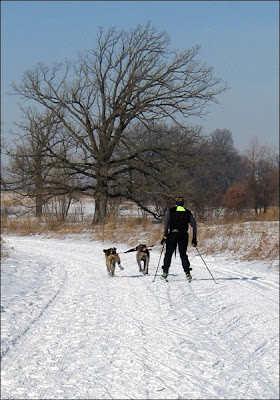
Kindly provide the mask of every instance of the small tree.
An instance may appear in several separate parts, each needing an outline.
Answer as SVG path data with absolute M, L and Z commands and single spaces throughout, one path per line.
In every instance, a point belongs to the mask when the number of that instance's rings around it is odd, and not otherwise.
M 48 189 L 50 186 L 50 177 L 53 166 L 53 161 L 49 151 L 51 147 L 55 146 L 55 139 L 57 132 L 58 122 L 54 120 L 52 114 L 47 112 L 45 115 L 40 115 L 30 109 L 24 110 L 25 121 L 18 125 L 21 131 L 17 139 L 12 147 L 8 149 L 7 153 L 10 158 L 10 163 L 7 169 L 6 186 L 18 193 L 18 199 L 22 198 L 26 196 L 35 199 L 36 217 L 42 217 L 43 204 L 46 200 Z
M 252 206 L 252 198 L 250 195 L 248 181 L 241 181 L 243 182 L 238 182 L 234 183 L 231 187 L 229 187 L 225 194 L 223 198 L 222 204 L 226 209 L 239 212 L 240 213 L 248 209 Z
M 255 213 L 261 212 L 262 208 L 265 213 L 272 202 L 272 201 L 279 186 L 273 177 L 279 175 L 279 168 L 278 157 L 270 147 L 265 145 L 259 145 L 258 141 L 255 137 L 251 142 L 247 151 L 247 157 L 249 173 L 249 178 L 248 178 L 250 190 L 251 190 Z
M 244 172 L 244 161 L 234 146 L 232 134 L 228 129 L 218 129 L 211 133 L 200 154 L 200 161 L 196 168 L 192 170 L 196 177 L 194 181 L 195 202 L 198 208 L 202 214 L 205 208 L 211 207 L 217 210 L 221 209 L 222 205 L 222 200 L 226 192 L 231 186 L 235 182 L 245 177 Z

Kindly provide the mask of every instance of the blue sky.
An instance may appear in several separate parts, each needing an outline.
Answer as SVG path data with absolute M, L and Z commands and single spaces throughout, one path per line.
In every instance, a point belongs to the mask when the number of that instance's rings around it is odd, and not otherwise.
M 139 24 L 145 24 L 149 21 L 160 30 L 164 30 L 169 34 L 172 47 L 179 50 L 185 50 L 196 44 L 201 45 L 200 60 L 214 67 L 215 75 L 227 82 L 231 89 L 219 97 L 220 105 L 211 105 L 208 116 L 202 120 L 198 119 L 191 121 L 202 126 L 206 135 L 217 129 L 228 129 L 232 132 L 235 146 L 242 151 L 248 147 L 252 138 L 256 137 L 261 144 L 267 144 L 278 150 L 279 139 L 279 1 L 1 1 L 1 107 L 2 135 L 8 138 L 12 136 L 7 132 L 14 127 L 13 122 L 21 119 L 18 98 L 7 94 L 13 81 L 20 82 L 24 71 L 32 67 L 39 61 L 49 64 L 66 58 L 75 59 L 80 51 L 95 47 L 96 32 L 99 26 L 106 28 L 113 26 L 130 29 Z

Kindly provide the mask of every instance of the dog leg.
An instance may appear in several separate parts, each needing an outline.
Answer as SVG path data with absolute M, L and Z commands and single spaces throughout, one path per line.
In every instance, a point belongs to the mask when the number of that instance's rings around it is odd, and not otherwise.
M 139 272 L 142 272 L 141 261 L 137 260 L 137 261 L 139 268 Z
M 146 261 L 145 273 L 148 274 L 148 272 L 149 260 Z
M 114 262 L 111 266 L 111 275 L 114 276 L 115 268 L 115 264 Z
M 110 276 L 111 274 L 111 270 L 110 265 L 106 264 L 107 271 Z

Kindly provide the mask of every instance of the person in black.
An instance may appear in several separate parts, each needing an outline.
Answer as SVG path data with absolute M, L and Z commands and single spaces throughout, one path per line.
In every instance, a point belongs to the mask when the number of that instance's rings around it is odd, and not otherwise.
M 191 226 L 193 231 L 192 244 L 195 248 L 197 245 L 197 231 L 196 222 L 191 211 L 184 207 L 184 199 L 181 197 L 177 197 L 175 203 L 176 205 L 168 210 L 166 215 L 164 227 L 164 236 L 161 242 L 162 246 L 166 241 L 166 251 L 164 259 L 164 263 L 162 267 L 163 271 L 162 278 L 167 278 L 169 269 L 171 262 L 172 256 L 178 244 L 178 246 L 181 260 L 183 268 L 188 279 L 192 279 L 190 272 L 192 269 L 187 255 L 188 237 L 188 233 L 189 223 Z

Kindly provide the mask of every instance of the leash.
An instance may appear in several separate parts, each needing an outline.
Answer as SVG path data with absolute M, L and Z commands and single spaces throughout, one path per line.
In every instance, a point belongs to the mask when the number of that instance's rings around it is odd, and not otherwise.
M 123 254 L 135 251 L 137 251 L 136 247 L 138 246 L 135 247 L 133 248 L 123 252 L 118 253 L 121 254 Z M 152 244 L 154 245 L 146 246 L 147 250 L 151 250 L 150 248 L 155 246 L 157 244 Z

